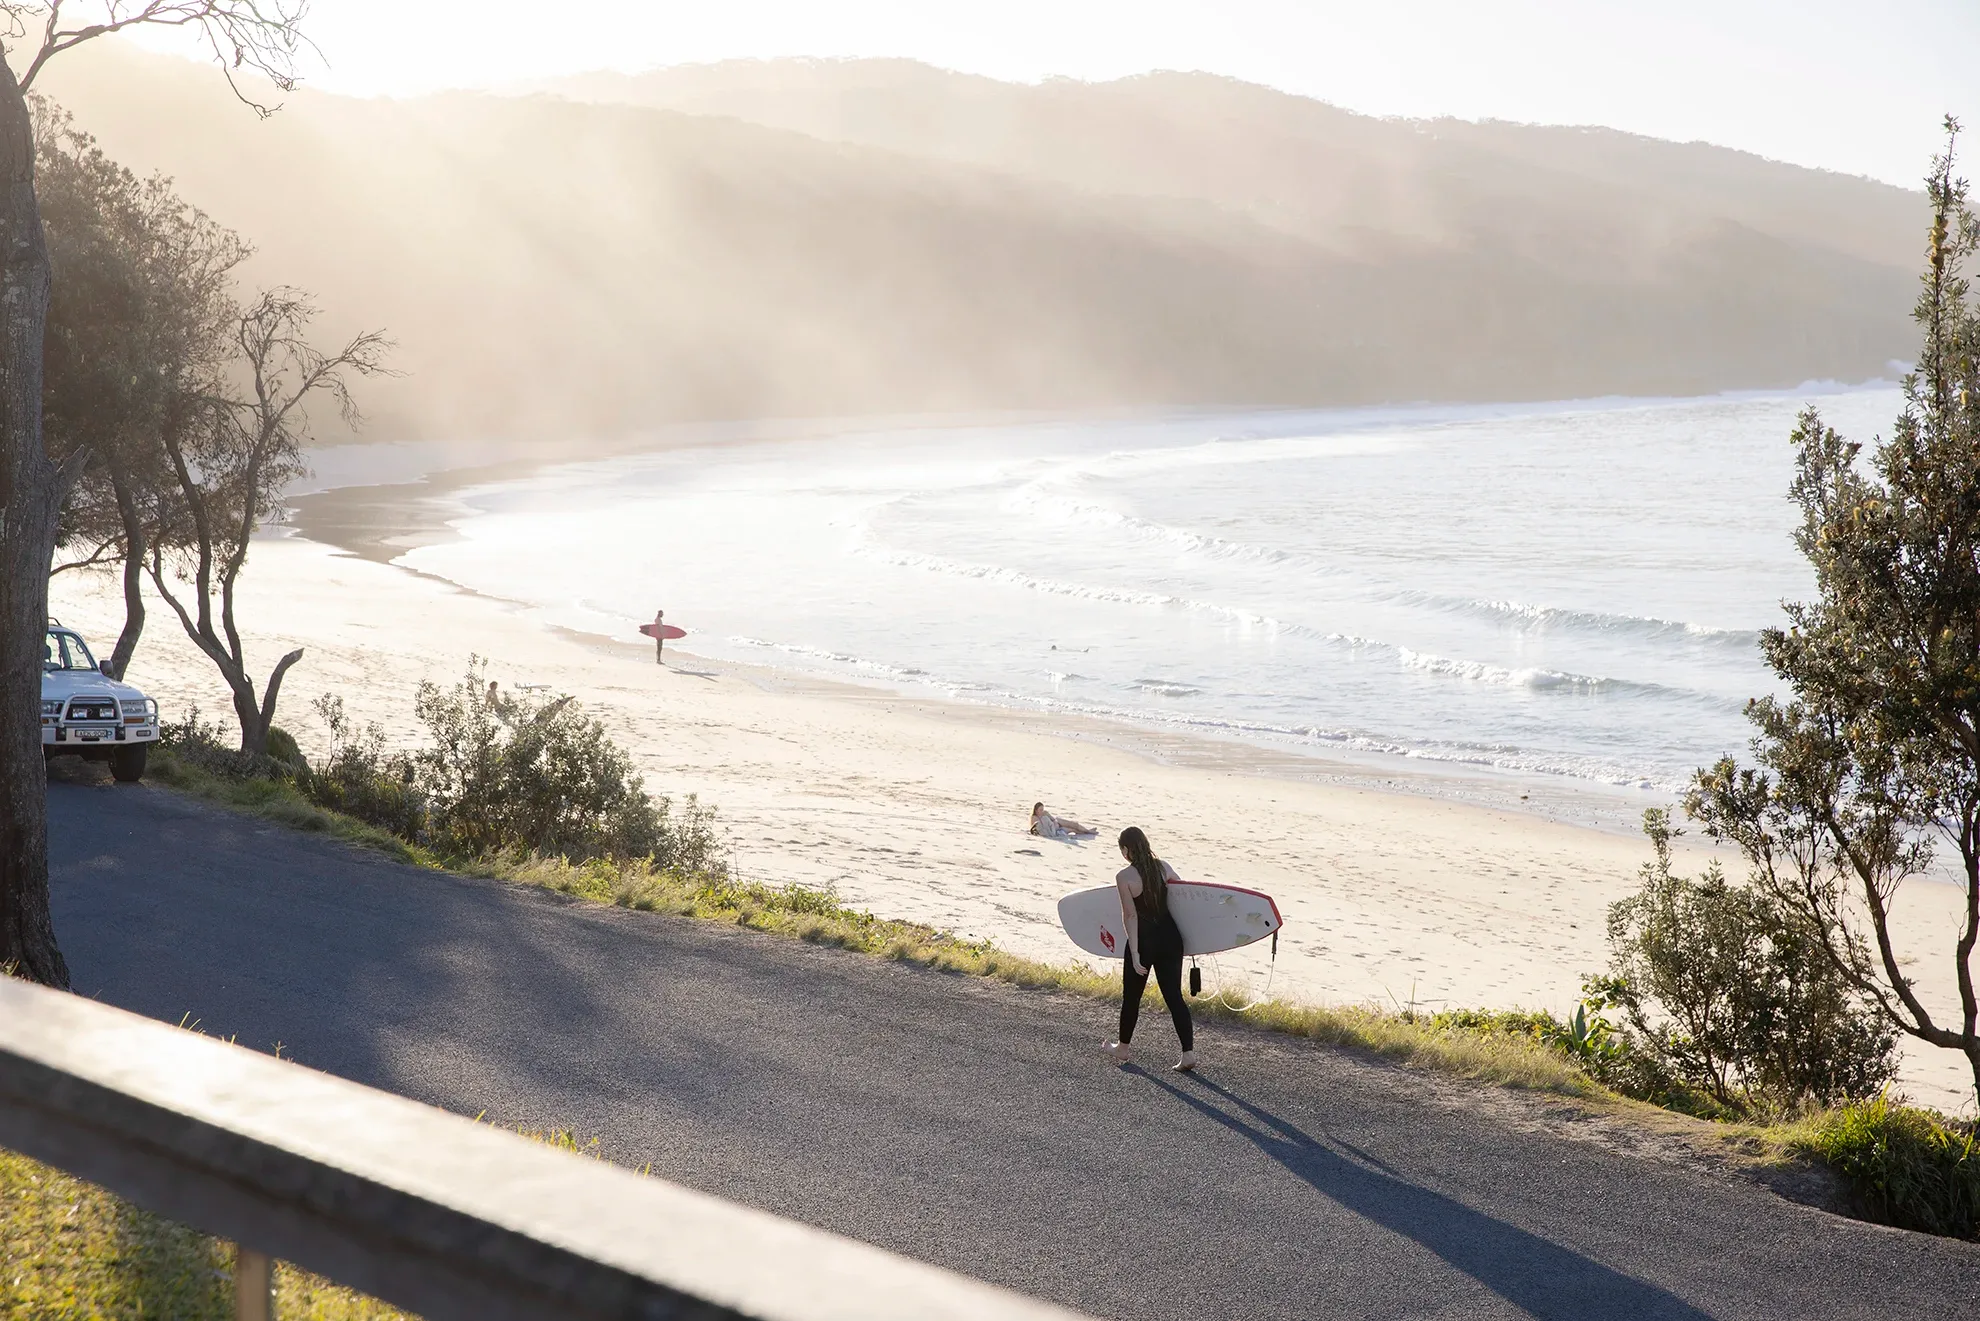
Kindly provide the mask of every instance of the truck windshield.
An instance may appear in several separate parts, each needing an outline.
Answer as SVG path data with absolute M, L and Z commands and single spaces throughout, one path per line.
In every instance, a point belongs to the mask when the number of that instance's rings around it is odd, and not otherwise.
M 73 634 L 50 631 L 45 636 L 44 671 L 73 670 L 96 670 L 96 663 L 81 638 Z

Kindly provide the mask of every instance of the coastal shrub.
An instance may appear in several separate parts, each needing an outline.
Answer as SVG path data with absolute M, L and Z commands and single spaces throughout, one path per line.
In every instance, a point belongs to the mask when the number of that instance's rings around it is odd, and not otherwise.
M 514 850 L 575 860 L 650 858 L 659 869 L 699 873 L 720 868 L 720 844 L 709 813 L 692 800 L 678 814 L 667 799 L 649 797 L 627 754 L 573 698 L 502 693 L 486 679 L 485 662 L 472 656 L 463 679 L 448 689 L 422 682 L 415 709 L 431 738 L 431 746 L 413 755 L 413 781 L 426 799 L 428 843 L 445 853 L 468 857 Z
M 465 677 L 450 689 L 422 683 L 415 708 L 433 743 L 414 753 L 389 749 L 379 724 L 355 725 L 338 695 L 321 694 L 311 706 L 330 734 L 330 751 L 316 763 L 306 759 L 286 732 L 272 729 L 267 753 L 245 754 L 230 746 L 220 723 L 203 721 L 197 707 L 161 729 L 159 769 L 164 782 L 203 776 L 235 786 L 221 796 L 233 805 L 310 817 L 301 827 L 319 830 L 332 817 L 385 832 L 397 840 L 453 860 L 505 859 L 510 866 L 529 859 L 640 861 L 655 871 L 695 878 L 727 878 L 726 847 L 714 813 L 691 794 L 682 802 L 648 794 L 627 753 L 573 699 L 501 694 L 485 678 L 485 663 L 472 657 Z
M 1673 872 L 1669 814 L 1652 808 L 1643 823 L 1654 850 L 1637 893 L 1611 906 L 1608 921 L 1612 974 L 1589 982 L 1593 999 L 1624 1014 L 1627 1025 L 1624 1055 L 1641 1051 L 1658 1069 L 1634 1081 L 1633 1092 L 1692 1088 L 1733 1113 L 1782 1112 L 1875 1095 L 1896 1074 L 1895 1033 L 1874 1014 L 1824 950 L 1819 932 L 1799 913 L 1762 888 L 1728 882 L 1715 861 L 1695 880 Z
M 264 745 L 264 752 L 272 759 L 292 772 L 307 770 L 308 763 L 294 737 L 282 727 L 270 725 Z
M 1936 1113 L 1895 1103 L 1882 1094 L 1869 1101 L 1847 1104 L 1819 1117 L 1808 1136 L 1797 1139 L 1793 1145 L 1821 1158 L 1845 1178 L 1870 1218 L 1911 1230 L 1972 1239 L 1980 1238 L 1980 1141 L 1973 1123 L 1950 1123 Z
M 305 764 L 297 784 L 313 803 L 389 832 L 409 842 L 417 842 L 424 833 L 426 818 L 425 799 L 417 784 L 414 762 L 408 755 L 387 751 L 383 729 L 374 722 L 358 730 L 349 719 L 340 696 L 324 693 L 311 706 L 330 733 L 331 747 L 328 756 L 314 764 Z
M 1584 998 L 1570 1018 L 1563 1019 L 1546 1010 L 1503 1010 L 1459 1009 L 1440 1012 L 1427 1019 L 1428 1027 L 1452 1036 L 1523 1041 L 1562 1057 L 1601 1087 L 1666 1107 L 1708 1117 L 1722 1117 L 1728 1110 L 1676 1079 L 1660 1060 L 1605 1014 L 1612 1007 L 1605 978 L 1584 979 Z
M 161 721 L 155 750 L 170 759 L 208 774 L 231 780 L 286 779 L 291 766 L 266 753 L 243 753 L 220 721 L 203 721 L 198 705 L 189 704 L 183 718 L 177 721 Z
M 1449 1032 L 1522 1037 L 1554 1050 L 1583 1065 L 1597 1079 L 1627 1047 L 1621 1033 L 1599 1013 L 1600 1004 L 1587 1001 L 1577 1007 L 1573 1018 L 1564 1020 L 1545 1010 L 1497 1010 L 1461 1009 L 1439 1012 L 1428 1019 L 1430 1027 Z

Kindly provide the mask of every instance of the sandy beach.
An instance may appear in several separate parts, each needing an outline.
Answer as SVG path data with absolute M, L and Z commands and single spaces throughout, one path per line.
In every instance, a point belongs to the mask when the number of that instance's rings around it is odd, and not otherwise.
M 579 697 L 634 754 L 652 791 L 716 805 L 742 873 L 768 882 L 831 885 L 847 903 L 989 939 L 1017 952 L 1055 960 L 1076 956 L 1056 922 L 1055 901 L 1068 890 L 1107 882 L 1118 865 L 1110 834 L 1138 823 L 1185 878 L 1240 884 L 1273 893 L 1287 921 L 1271 990 L 1291 998 L 1390 1005 L 1572 1008 L 1581 976 L 1606 965 L 1604 915 L 1649 855 L 1640 838 L 1436 794 L 1389 790 L 1351 766 L 1338 773 L 1242 745 L 1158 735 L 1107 722 L 926 700 L 695 657 L 691 638 L 657 667 L 649 645 L 551 629 L 524 609 L 294 536 L 258 541 L 242 584 L 240 619 L 258 672 L 293 645 L 306 650 L 284 689 L 278 721 L 314 752 L 326 737 L 308 705 L 319 693 L 338 693 L 357 720 L 380 722 L 395 742 L 416 742 L 413 695 L 421 680 L 455 681 L 474 652 L 502 685 L 542 684 Z M 231 711 L 223 684 L 156 600 L 131 675 L 175 719 L 193 702 L 211 717 Z M 1957 892 L 1944 885 L 1910 885 L 1897 915 L 1921 988 L 1936 1005 L 1953 1003 L 1948 950 L 1957 921 Z M 107 652 L 123 616 L 112 580 L 66 573 L 53 583 L 50 611 Z M 1971 1093 L 1962 1062 L 1949 1051 L 1908 1051 L 1904 1085 L 1920 1101 L 1955 1106 Z M 1027 810 L 1037 800 L 1101 828 L 1100 840 L 1068 845 L 1027 835 Z M 1225 958 L 1205 976 L 1245 995 L 1263 987 L 1268 958 L 1263 950 Z M 1107 1027 L 1096 1009 L 1096 1045 Z

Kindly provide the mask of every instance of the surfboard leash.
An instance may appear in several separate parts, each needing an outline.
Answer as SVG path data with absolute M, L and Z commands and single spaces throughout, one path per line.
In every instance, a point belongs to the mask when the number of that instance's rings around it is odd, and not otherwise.
M 1279 931 L 1274 929 L 1271 936 L 1271 951 L 1266 982 L 1262 991 L 1245 1005 L 1232 1004 L 1227 998 L 1227 983 L 1215 955 L 1206 955 L 1211 961 L 1217 984 L 1217 989 L 1213 997 L 1220 1005 L 1230 1012 L 1242 1014 L 1250 1011 L 1270 998 L 1271 989 L 1275 976 Z M 1200 984 L 1195 963 L 1196 956 L 1192 956 L 1192 994 Z

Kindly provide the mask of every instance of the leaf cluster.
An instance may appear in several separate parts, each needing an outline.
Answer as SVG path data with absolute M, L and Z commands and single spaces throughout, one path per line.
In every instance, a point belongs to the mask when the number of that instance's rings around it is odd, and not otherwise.
M 252 253 L 252 246 L 180 198 L 162 175 L 142 179 L 109 158 L 60 108 L 38 97 L 33 103 L 37 159 L 37 187 L 51 263 L 52 289 L 45 341 L 43 403 L 44 442 L 58 459 L 83 449 L 90 457 L 64 515 L 63 542 L 86 563 L 131 543 L 182 541 L 189 526 L 177 504 L 163 436 L 190 429 L 212 399 L 228 359 L 237 312 L 232 290 L 233 273 Z
M 285 778 L 291 768 L 278 759 L 263 753 L 247 753 L 232 744 L 225 726 L 218 720 L 205 720 L 196 702 L 186 708 L 185 715 L 176 721 L 160 720 L 157 751 L 207 774 L 229 781 L 242 781 Z
M 433 743 L 415 755 L 417 781 L 428 796 L 428 837 L 436 848 L 470 857 L 511 848 L 571 858 L 644 856 L 663 846 L 662 822 L 628 756 L 572 698 L 502 693 L 486 680 L 485 662 L 476 656 L 461 681 L 446 689 L 427 681 L 418 690 L 416 710 Z
M 1613 960 L 1609 977 L 1590 980 L 1590 996 L 1623 1013 L 1633 1045 L 1645 1052 L 1678 1087 L 1700 1091 L 1728 1112 L 1779 1112 L 1876 1094 L 1896 1073 L 1895 1031 L 1866 1006 L 1858 990 L 1825 954 L 1819 932 L 1805 914 L 1760 886 L 1731 883 L 1715 861 L 1696 879 L 1673 871 L 1668 814 L 1654 809 L 1644 815 L 1655 858 L 1643 867 L 1640 891 L 1612 905 L 1607 924 Z M 1636 1085 L 1655 1085 L 1654 1074 Z

